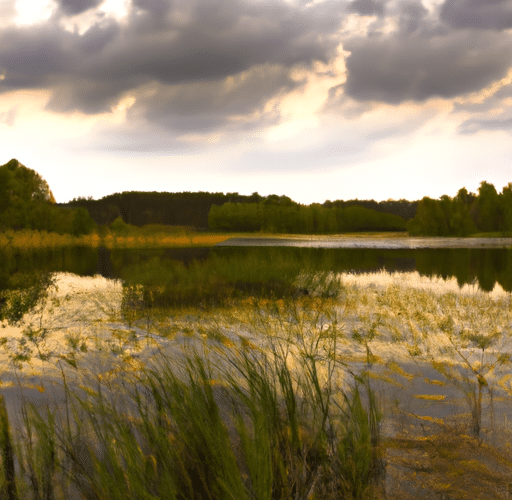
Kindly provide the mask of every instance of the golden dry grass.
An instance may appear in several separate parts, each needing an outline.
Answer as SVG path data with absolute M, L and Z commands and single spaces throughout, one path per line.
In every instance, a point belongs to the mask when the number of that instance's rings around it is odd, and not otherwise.
M 191 233 L 183 235 L 155 234 L 148 235 L 138 234 L 119 236 L 108 234 L 103 238 L 95 233 L 78 237 L 68 234 L 49 233 L 45 231 L 22 230 L 20 231 L 8 231 L 0 234 L 0 250 L 6 248 L 28 249 L 49 248 L 77 245 L 94 247 L 103 246 L 110 248 L 144 248 L 212 246 L 228 239 L 232 235 L 225 234 Z

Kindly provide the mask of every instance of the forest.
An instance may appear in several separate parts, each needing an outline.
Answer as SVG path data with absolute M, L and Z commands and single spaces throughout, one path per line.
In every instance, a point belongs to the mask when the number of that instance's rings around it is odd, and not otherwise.
M 413 236 L 467 236 L 480 233 L 507 234 L 512 232 L 512 182 L 504 187 L 500 193 L 488 182 L 482 181 L 476 194 L 462 187 L 454 197 L 444 195 L 437 199 L 426 197 L 419 201 L 397 200 L 338 200 L 306 205 L 295 202 L 289 196 L 272 194 L 264 197 L 255 192 L 250 195 L 234 193 L 182 192 L 125 192 L 112 194 L 97 200 L 90 198 L 78 198 L 64 204 L 57 204 L 48 184 L 37 172 L 12 159 L 0 168 L 0 229 L 29 229 L 76 235 L 89 234 L 97 228 L 122 224 L 137 226 L 156 224 L 202 231 L 285 233 L 300 234 L 331 234 L 351 232 L 392 231 L 406 231 Z
M 379 212 L 360 206 L 349 206 L 345 208 L 326 207 L 319 204 L 313 204 L 308 206 L 298 205 L 291 205 L 285 206 L 248 203 L 227 203 L 221 206 L 212 205 L 208 221 L 210 230 L 300 234 L 332 234 L 359 231 L 398 231 L 406 229 L 406 221 L 400 217 L 392 214 Z
M 512 232 L 512 183 L 508 183 L 499 194 L 493 185 L 484 181 L 480 185 L 477 194 L 470 193 L 465 188 L 461 188 L 455 197 L 451 198 L 445 195 L 436 200 L 425 196 L 418 204 L 416 215 L 408 224 L 407 228 L 410 235 L 447 236 L 466 236 L 477 233 L 490 233 L 507 234 Z
M 366 231 L 405 230 L 405 221 L 414 216 L 415 204 L 406 200 L 377 202 L 371 200 L 327 201 L 323 204 L 302 205 L 283 195 L 279 196 L 274 194 L 264 197 L 255 192 L 249 196 L 236 193 L 185 192 L 181 193 L 157 192 L 124 192 L 110 195 L 98 200 L 81 198 L 75 199 L 65 206 L 86 208 L 97 224 L 109 225 L 120 216 L 125 223 L 140 226 L 148 224 L 160 224 L 189 227 L 200 230 L 225 231 L 254 231 L 322 234 L 349 231 Z

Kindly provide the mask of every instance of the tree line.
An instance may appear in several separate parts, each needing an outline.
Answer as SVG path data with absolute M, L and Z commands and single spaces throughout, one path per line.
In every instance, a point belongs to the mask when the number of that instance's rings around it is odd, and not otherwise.
M 230 201 L 245 202 L 253 198 L 233 193 L 183 192 L 178 193 L 162 192 L 141 192 L 133 191 L 112 194 L 97 200 L 82 198 L 72 200 L 65 206 L 74 207 L 80 206 L 86 208 L 95 222 L 100 225 L 109 225 L 120 216 L 126 224 L 137 226 L 152 224 L 159 224 L 192 227 L 198 229 L 208 229 L 208 215 L 210 208 L 213 204 L 222 204 Z
M 443 196 L 438 199 L 426 197 L 419 201 L 397 200 L 378 201 L 370 200 L 328 200 L 321 204 L 302 205 L 283 195 L 260 196 L 256 191 L 250 195 L 235 193 L 184 192 L 179 193 L 159 192 L 127 192 L 111 194 L 100 199 L 79 198 L 65 204 L 57 204 L 48 184 L 38 173 L 13 159 L 0 167 L 0 229 L 33 229 L 75 234 L 88 234 L 98 226 L 110 226 L 115 220 L 135 226 L 158 224 L 187 227 L 200 230 L 249 231 L 325 234 L 358 231 L 394 231 L 407 229 L 411 235 L 451 236 L 465 236 L 480 232 L 506 233 L 512 231 L 512 183 L 508 183 L 499 194 L 492 184 L 482 181 L 476 195 L 461 188 L 455 197 Z
M 65 205 L 74 207 L 79 206 L 86 208 L 96 223 L 100 225 L 109 225 L 119 217 L 126 223 L 138 226 L 149 224 L 161 224 L 190 227 L 202 230 L 255 231 L 283 231 L 297 233 L 317 232 L 322 233 L 330 233 L 340 231 L 405 229 L 404 221 L 414 217 L 416 203 L 405 200 L 377 202 L 373 200 L 326 201 L 323 205 L 315 204 L 306 207 L 283 195 L 274 195 L 262 196 L 256 192 L 249 195 L 234 193 L 183 192 L 179 193 L 161 192 L 123 192 L 106 196 L 98 200 L 82 198 L 75 199 Z M 353 206 L 346 214 L 348 217 L 340 217 L 341 212 Z M 253 218 L 261 212 L 265 217 L 258 221 Z M 218 208 L 226 205 L 219 213 Z M 401 219 L 388 216 L 397 216 Z
M 419 201 L 415 217 L 408 222 L 407 229 L 411 235 L 450 236 L 465 236 L 480 232 L 496 232 L 503 233 L 512 231 L 512 182 L 505 186 L 499 194 L 493 184 L 482 181 L 477 194 L 471 193 L 464 188 L 460 189 L 454 198 L 444 195 L 437 199 L 426 197 Z
M 406 222 L 401 217 L 392 214 L 379 212 L 360 206 L 349 206 L 345 208 L 326 207 L 319 204 L 314 204 L 307 206 L 297 204 L 289 205 L 280 205 L 260 203 L 230 203 L 221 206 L 213 205 L 210 210 L 208 221 L 210 230 L 225 231 L 258 232 L 303 234 L 332 234 L 357 231 L 398 231 L 406 229 Z

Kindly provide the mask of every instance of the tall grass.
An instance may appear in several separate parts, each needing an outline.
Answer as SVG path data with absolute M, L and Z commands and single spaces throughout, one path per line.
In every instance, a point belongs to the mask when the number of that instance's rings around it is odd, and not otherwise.
M 0 250 L 15 248 L 31 250 L 43 248 L 54 248 L 75 245 L 80 245 L 92 247 L 104 246 L 111 249 L 116 248 L 156 248 L 212 246 L 227 239 L 232 235 L 222 234 L 200 233 L 184 228 L 174 230 L 154 225 L 146 227 L 132 229 L 126 233 L 120 234 L 113 231 L 99 231 L 86 235 L 76 236 L 69 234 L 62 234 L 51 232 L 25 229 L 16 231 L 10 230 L 0 233 Z
M 0 250 L 13 248 L 25 250 L 31 250 L 43 248 L 52 248 L 76 245 L 81 245 L 95 247 L 99 247 L 101 240 L 97 234 L 92 234 L 79 236 L 75 236 L 68 234 L 60 234 L 52 232 L 25 229 L 17 231 L 10 230 L 0 233 Z
M 334 382 L 341 367 L 332 363 L 326 381 L 319 376 L 320 358 L 311 354 L 298 356 L 299 367 L 291 369 L 283 351 L 276 349 L 267 353 L 243 346 L 236 348 L 219 348 L 206 357 L 190 352 L 179 359 L 162 356 L 154 365 L 114 385 L 100 382 L 80 388 L 66 386 L 66 404 L 57 412 L 47 409 L 42 411 L 31 405 L 24 405 L 22 424 L 12 436 L 5 407 L 0 406 L 2 472 L 0 486 L 4 498 L 51 499 L 70 498 L 99 499 L 254 499 L 261 500 L 329 498 L 363 499 L 373 497 L 381 459 L 378 439 L 367 430 L 378 424 L 379 416 L 371 386 L 359 383 L 343 390 Z M 363 404 L 359 387 L 364 388 L 369 404 Z

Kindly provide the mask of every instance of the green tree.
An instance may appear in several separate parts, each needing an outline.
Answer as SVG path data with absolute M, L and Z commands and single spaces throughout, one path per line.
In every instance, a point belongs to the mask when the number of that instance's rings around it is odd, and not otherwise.
M 418 204 L 416 216 L 409 222 L 407 227 L 411 235 L 445 236 L 449 234 L 449 197 L 445 196 L 442 200 L 435 200 L 425 196 Z
M 494 186 L 486 181 L 482 181 L 478 190 L 478 196 L 474 203 L 476 222 L 477 228 L 481 231 L 489 232 L 502 230 L 503 225 L 502 222 L 503 219 L 501 211 L 499 196 Z
M 125 223 L 121 217 L 117 217 L 110 225 L 110 227 L 111 231 L 117 235 L 124 236 L 126 236 L 130 231 L 130 225 Z
M 471 217 L 470 210 L 471 205 L 475 198 L 475 194 L 467 192 L 466 188 L 461 188 L 458 192 L 452 203 L 452 209 L 450 225 L 452 234 L 459 236 L 466 236 L 476 231 L 476 227 Z
M 71 231 L 75 236 L 81 236 L 79 235 L 89 234 L 94 230 L 95 224 L 93 220 L 90 216 L 86 208 L 82 207 L 77 207 L 74 211 L 72 222 Z
M 503 230 L 508 231 L 512 231 L 512 183 L 508 183 L 508 185 L 504 187 L 500 196 L 500 203 L 503 219 Z
M 49 222 L 50 212 L 49 207 L 55 203 L 55 199 L 47 183 L 37 172 L 24 166 L 15 158 L 0 167 L 0 227 L 10 227 L 16 229 L 27 228 L 46 229 Z

